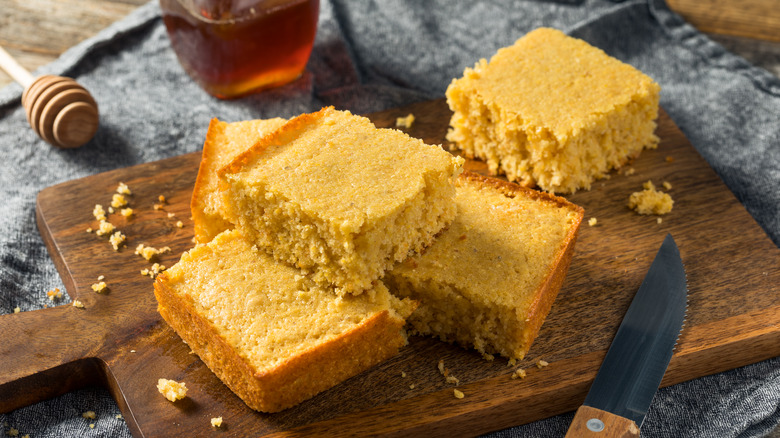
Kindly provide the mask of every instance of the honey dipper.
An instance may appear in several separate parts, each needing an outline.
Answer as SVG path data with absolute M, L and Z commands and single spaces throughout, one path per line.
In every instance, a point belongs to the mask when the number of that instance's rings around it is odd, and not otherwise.
M 74 148 L 83 145 L 93 137 L 98 128 L 99 118 L 97 103 L 87 90 L 71 78 L 49 75 L 40 76 L 36 79 L 10 56 L 4 49 L 0 46 L 0 67 L 8 73 L 14 80 L 25 88 L 21 101 L 26 111 L 27 119 L 34 131 L 46 142 L 60 148 Z

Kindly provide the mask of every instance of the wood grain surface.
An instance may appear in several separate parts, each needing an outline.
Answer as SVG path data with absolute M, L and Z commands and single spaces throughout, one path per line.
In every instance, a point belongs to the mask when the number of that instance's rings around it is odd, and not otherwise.
M 0 46 L 5 47 L 27 70 L 32 71 L 58 58 L 65 50 L 94 35 L 110 24 L 120 19 L 149 0 L 2 0 L 3 12 L 0 16 Z M 668 0 L 669 7 L 680 14 L 700 30 L 712 34 L 727 35 L 747 38 L 719 38 L 718 41 L 732 51 L 777 74 L 780 69 L 780 13 L 776 0 L 755 0 L 741 1 L 719 0 Z M 0 88 L 14 81 L 0 70 Z
M 525 379 L 510 379 L 515 368 L 499 357 L 490 363 L 474 352 L 426 338 L 413 337 L 399 355 L 291 409 L 272 415 L 251 411 L 214 376 L 157 314 L 151 279 L 139 273 L 152 264 L 133 253 L 138 244 L 173 248 L 158 260 L 168 267 L 193 245 L 189 201 L 200 158 L 196 153 L 96 175 L 47 188 L 39 194 L 37 208 L 38 226 L 70 296 L 84 303 L 84 309 L 66 306 L 0 316 L 0 332 L 5 334 L 0 350 L 6 368 L 0 377 L 0 413 L 92 383 L 107 385 L 134 436 L 198 436 L 211 432 L 210 417 L 223 416 L 223 433 L 232 436 L 307 436 L 326 432 L 336 437 L 377 433 L 390 435 L 471 436 L 575 410 L 583 400 L 618 326 L 666 234 L 672 233 L 680 248 L 689 283 L 689 316 L 662 384 L 666 386 L 780 355 L 780 285 L 780 251 L 757 225 L 664 112 L 657 133 L 661 139 L 658 149 L 645 151 L 632 165 L 634 175 L 614 173 L 591 189 L 567 197 L 599 220 L 596 226 L 583 225 L 565 283 L 527 359 L 517 365 L 528 371 Z M 370 115 L 379 127 L 394 126 L 395 117 L 413 113 L 417 119 L 409 134 L 431 143 L 442 143 L 450 113 L 442 99 Z M 84 230 L 97 227 L 91 211 L 96 203 L 107 206 L 119 182 L 129 184 L 135 217 L 127 219 L 115 214 L 109 218 L 127 237 L 127 246 L 115 252 L 105 238 Z M 627 198 L 647 180 L 671 182 L 675 206 L 659 225 L 655 216 L 641 216 L 626 208 Z M 155 384 L 162 377 L 187 382 L 188 398 L 171 404 L 158 393 Z M 436 367 L 440 359 L 460 381 L 464 399 L 457 399 Z M 103 274 L 110 291 L 98 295 L 90 287 Z M 467 168 L 484 174 L 485 163 L 468 161 Z M 160 194 L 168 201 L 160 211 L 153 208 Z M 540 358 L 550 363 L 544 368 L 534 366 Z
M 670 8 L 681 15 L 694 26 L 703 32 L 739 36 L 780 42 L 780 9 L 776 0 L 745 0 L 735 1 L 713 0 L 666 0 Z

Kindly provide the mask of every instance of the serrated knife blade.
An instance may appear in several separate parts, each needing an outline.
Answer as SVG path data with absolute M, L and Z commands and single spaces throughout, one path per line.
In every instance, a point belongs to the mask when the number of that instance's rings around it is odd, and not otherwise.
M 641 425 L 668 366 L 684 322 L 687 308 L 687 281 L 679 250 L 672 236 L 668 233 L 655 257 L 620 326 L 584 402 L 575 415 L 566 437 L 589 437 L 638 436 Z

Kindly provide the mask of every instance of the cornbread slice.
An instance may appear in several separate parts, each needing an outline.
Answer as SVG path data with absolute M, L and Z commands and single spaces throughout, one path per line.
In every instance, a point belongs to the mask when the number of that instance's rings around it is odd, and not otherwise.
M 375 293 L 356 296 L 337 297 L 332 290 L 319 287 L 293 267 L 274 261 L 272 257 L 250 245 L 235 229 L 220 234 L 207 244 L 198 246 L 183 254 L 180 261 L 158 277 L 154 285 L 159 311 L 163 318 L 218 377 L 251 408 L 259 411 L 274 412 L 290 407 L 396 354 L 399 348 L 407 343 L 403 329 L 404 319 L 414 310 L 415 302 L 393 298 L 381 282 L 376 282 Z
M 537 186 L 549 192 L 570 193 L 582 188 L 589 189 L 593 181 L 604 177 L 611 168 L 619 168 L 646 148 L 654 148 L 659 140 L 654 134 L 658 112 L 660 87 L 652 79 L 633 67 L 608 56 L 603 51 L 553 29 L 541 28 L 526 34 L 512 46 L 500 49 L 488 62 L 482 58 L 473 69 L 467 67 L 462 78 L 453 80 L 446 92 L 447 101 L 453 113 L 447 138 L 468 157 L 486 160 L 492 174 L 504 173 L 509 180 L 528 187 Z
M 445 341 L 456 342 L 485 354 L 497 353 L 512 359 L 522 359 L 535 338 L 557 295 L 569 266 L 576 238 L 584 213 L 583 209 L 561 198 L 495 179 L 464 172 L 457 182 L 455 202 L 458 212 L 456 218 L 425 252 L 398 265 L 382 279 L 393 293 L 400 297 L 410 297 L 420 302 L 420 306 L 410 318 L 409 323 L 415 332 L 435 336 Z
M 377 129 L 368 119 L 331 108 L 326 108 L 316 113 L 299 116 L 236 158 L 231 164 L 220 170 L 227 217 L 249 238 L 272 253 L 276 259 L 313 272 L 315 280 L 323 284 L 334 284 L 338 294 L 357 294 L 372 288 L 373 282 L 395 263 L 428 246 L 436 234 L 454 218 L 455 210 L 452 200 L 454 189 L 452 182 L 462 169 L 463 159 L 449 154 L 439 146 L 426 144 L 394 129 Z
M 210 122 L 202 152 L 202 156 L 191 200 L 191 211 L 194 228 L 194 236 L 197 243 L 207 243 L 221 232 L 233 228 L 232 224 L 223 217 L 222 210 L 222 198 L 218 191 L 219 180 L 216 172 L 222 167 L 228 164 L 237 156 L 253 145 L 264 136 L 269 134 L 283 125 L 287 120 L 280 118 L 254 120 L 231 123 L 224 122 L 214 118 Z

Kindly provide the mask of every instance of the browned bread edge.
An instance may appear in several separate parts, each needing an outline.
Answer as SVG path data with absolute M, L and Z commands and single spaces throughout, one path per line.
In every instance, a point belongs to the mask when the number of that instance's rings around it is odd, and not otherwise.
M 162 317 L 214 373 L 223 382 L 251 408 L 263 412 L 277 412 L 295 405 L 397 354 L 399 348 L 406 344 L 406 337 L 403 331 L 404 320 L 385 310 L 374 315 L 355 328 L 331 340 L 290 358 L 267 370 L 258 371 L 221 337 L 214 326 L 195 310 L 191 299 L 180 297 L 168 287 L 165 272 L 154 283 L 155 296 L 158 302 L 158 310 Z
M 468 171 L 464 171 L 459 177 L 469 182 L 489 186 L 496 189 L 506 196 L 513 197 L 520 195 L 568 209 L 577 213 L 575 222 L 569 231 L 557 253 L 551 268 L 538 288 L 534 291 L 532 303 L 526 317 L 528 321 L 524 328 L 522 335 L 524 343 L 529 349 L 545 320 L 561 288 L 570 265 L 579 229 L 584 216 L 584 209 L 562 197 L 528 188 L 500 179 L 485 176 Z
M 206 166 L 213 158 L 215 151 L 214 142 L 214 138 L 217 134 L 218 127 L 222 125 L 222 129 L 228 123 L 220 121 L 216 118 L 212 118 L 209 125 L 203 147 L 201 159 L 191 198 L 190 208 L 194 226 L 194 232 L 195 236 L 199 241 L 202 236 L 210 233 L 212 230 L 204 230 L 207 226 L 208 221 L 205 213 L 199 204 L 202 202 L 198 195 L 202 192 L 203 181 L 206 177 L 205 172 Z M 224 219 L 222 219 L 226 227 L 229 228 L 229 223 Z
M 219 170 L 218 174 L 221 181 L 226 173 L 236 173 L 241 171 L 244 167 L 266 151 L 270 147 L 282 145 L 289 143 L 302 130 L 309 125 L 324 117 L 326 112 L 334 109 L 332 106 L 323 108 L 319 111 L 300 115 L 290 120 L 273 133 L 261 139 L 254 145 L 239 155 L 230 163 Z M 220 190 L 223 184 L 221 182 Z

